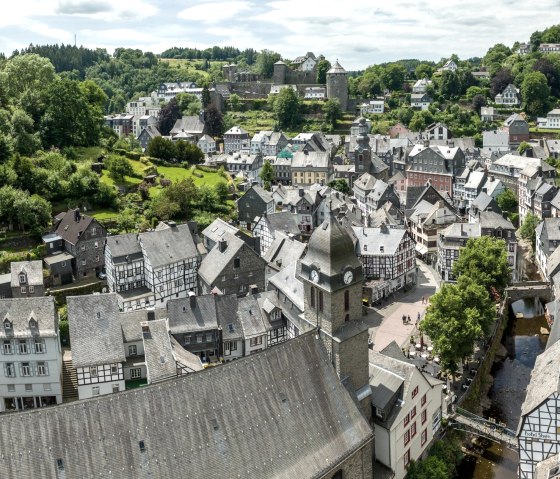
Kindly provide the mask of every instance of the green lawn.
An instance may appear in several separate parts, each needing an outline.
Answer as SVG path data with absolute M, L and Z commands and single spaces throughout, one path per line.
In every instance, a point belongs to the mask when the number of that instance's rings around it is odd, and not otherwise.
M 94 146 L 90 147 L 76 147 L 74 148 L 78 156 L 78 161 L 89 161 L 96 162 L 97 158 L 101 156 L 106 152 L 104 148 L 99 146 Z
M 107 184 L 111 186 L 124 186 L 125 188 L 129 188 L 142 182 L 142 179 L 126 176 L 124 178 L 124 183 L 117 184 L 114 180 L 109 174 L 107 170 L 103 170 L 101 175 L 100 181 Z
M 166 59 L 162 58 L 160 61 L 169 64 L 173 68 L 177 68 L 182 70 L 186 70 L 190 72 L 196 72 L 200 74 L 206 78 L 208 78 L 211 76 L 206 71 L 196 68 L 196 66 L 203 66 L 203 60 L 174 59 Z M 216 62 L 222 64 L 227 62 Z
M 118 212 L 116 212 L 110 209 L 100 209 L 98 210 L 88 211 L 88 215 L 89 215 L 95 218 L 100 221 L 109 220 L 115 219 L 118 215 Z
M 192 170 L 179 167 L 168 167 L 158 166 L 157 168 L 159 175 L 171 180 L 173 182 L 177 182 L 187 178 L 192 178 L 196 186 L 199 187 L 205 184 L 214 187 L 217 183 L 226 181 L 224 178 L 213 172 L 211 173 L 198 170 L 196 171 L 197 175 L 202 175 L 202 177 L 194 176 L 191 171 Z

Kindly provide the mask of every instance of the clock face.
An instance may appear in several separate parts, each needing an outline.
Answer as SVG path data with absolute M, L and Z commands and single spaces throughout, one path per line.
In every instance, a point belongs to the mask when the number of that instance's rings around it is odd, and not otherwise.
M 319 274 L 317 270 L 312 270 L 310 276 L 310 278 L 313 282 L 318 283 L 319 279 Z
M 344 275 L 343 279 L 345 284 L 349 284 L 352 282 L 353 278 L 353 274 L 351 271 L 347 271 Z

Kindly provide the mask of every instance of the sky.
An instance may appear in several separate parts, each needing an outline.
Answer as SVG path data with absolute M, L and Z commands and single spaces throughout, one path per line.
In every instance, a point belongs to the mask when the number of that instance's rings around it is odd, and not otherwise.
M 560 11 L 560 0 L 541 0 L 537 3 L 508 0 L 395 0 L 381 2 L 377 0 L 272 0 L 41 0 L 17 0 L 3 3 L 0 19 L 0 50 L 7 55 L 30 44 L 75 43 L 90 48 L 105 48 L 111 53 L 117 47 L 137 48 L 157 54 L 173 46 L 207 48 L 213 45 L 275 50 L 288 60 L 312 51 L 317 55 L 322 54 L 332 62 L 337 59 L 348 70 L 359 70 L 373 64 L 411 58 L 437 61 L 455 53 L 462 59 L 484 55 L 490 46 L 500 42 L 510 46 L 516 41 L 527 41 L 532 32 L 552 25 L 557 17 L 551 13 Z

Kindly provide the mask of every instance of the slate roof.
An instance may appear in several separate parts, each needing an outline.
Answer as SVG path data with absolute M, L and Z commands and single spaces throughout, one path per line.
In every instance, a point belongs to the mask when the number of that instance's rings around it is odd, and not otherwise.
M 313 231 L 308 244 L 308 249 L 306 254 L 301 261 L 307 265 L 312 265 L 320 270 L 322 274 L 331 277 L 341 273 L 348 267 L 354 268 L 361 267 L 361 263 L 355 253 L 354 248 L 354 244 L 351 237 L 337 220 L 331 212 L 323 223 Z
M 234 126 L 231 128 L 226 132 L 225 132 L 223 136 L 225 137 L 231 135 L 246 135 L 248 138 L 248 133 L 246 130 L 239 126 Z
M 320 151 L 310 151 L 306 152 L 302 151 L 298 151 L 294 153 L 292 161 L 292 170 L 295 168 L 327 168 L 331 166 L 330 158 L 328 152 Z
M 354 187 L 356 187 L 366 192 L 367 193 L 368 191 L 372 190 L 377 180 L 374 176 L 369 173 L 366 172 L 357 179 L 354 183 Z
M 536 358 L 535 365 L 531 373 L 531 378 L 527 387 L 525 399 L 521 408 L 521 415 L 524 416 L 528 414 L 536 408 L 554 393 L 560 392 L 560 386 L 559 382 L 560 372 L 558 366 L 560 363 L 560 340 L 549 347 Z
M 280 232 L 288 234 L 292 234 L 296 236 L 300 236 L 301 232 L 300 232 L 297 220 L 297 215 L 291 212 L 287 211 L 281 212 L 275 212 L 275 213 L 266 215 L 265 221 L 267 222 L 270 230 L 276 232 Z
M 139 234 L 139 239 L 146 258 L 150 263 L 153 268 L 158 268 L 171 263 L 175 263 L 199 256 L 198 251 L 189 228 L 189 224 L 184 224 Z
M 560 209 L 560 189 L 555 195 L 553 199 L 552 199 L 550 203 L 552 207 L 557 208 L 555 209 Z
M 227 246 L 224 252 L 220 251 L 219 244 L 216 244 L 212 250 L 207 254 L 201 262 L 198 272 L 200 278 L 208 285 L 213 285 L 222 274 L 224 270 L 233 259 L 240 254 L 241 249 L 246 248 L 252 251 L 245 243 L 242 239 L 227 233 L 220 239 L 227 241 Z
M 78 242 L 81 233 L 87 229 L 94 219 L 91 217 L 80 213 L 76 214 L 76 210 L 69 209 L 61 220 L 56 230 L 56 234 L 65 240 L 74 245 Z
M 481 225 L 477 223 L 478 224 L 464 223 L 455 223 L 448 226 L 442 233 L 446 238 L 476 238 L 481 236 Z
M 37 333 L 42 337 L 56 337 L 58 334 L 58 324 L 56 311 L 53 297 L 49 296 L 45 297 L 16 298 L 0 299 L 0 323 L 7 319 L 12 323 L 11 332 L 7 335 L 2 323 L 0 325 L 0 338 L 23 338 L 34 337 Z M 36 331 L 32 331 L 29 324 L 31 317 L 35 320 L 38 326 Z
M 138 239 L 138 233 L 129 233 L 125 234 L 112 236 L 108 236 L 106 240 L 106 247 L 110 251 L 113 263 L 119 263 L 126 260 L 127 255 L 130 260 L 138 259 L 142 257 L 142 249 Z
M 232 225 L 224 221 L 220 218 L 216 218 L 211 224 L 202 231 L 202 235 L 212 241 L 217 243 L 224 235 L 225 233 L 229 233 L 234 235 L 240 231 L 239 229 Z
M 543 229 L 542 233 L 546 233 L 547 239 L 550 240 L 560 240 L 560 218 L 545 218 L 541 224 L 543 225 Z M 537 237 L 541 236 L 537 231 Z
M 116 293 L 107 293 L 105 294 L 97 294 L 67 297 L 68 313 L 68 318 L 72 348 L 72 363 L 75 368 L 103 364 L 111 364 L 125 361 L 122 330 L 118 317 L 119 311 Z
M 238 308 L 237 315 L 242 326 L 245 338 L 250 338 L 252 337 L 266 334 L 267 330 L 266 324 L 263 319 L 260 307 L 257 300 L 257 295 L 249 295 L 238 299 Z
M 354 234 L 356 235 L 358 241 L 356 246 L 360 255 L 367 256 L 392 256 L 396 254 L 400 245 L 407 233 L 405 229 L 399 228 L 375 228 L 353 227 Z
M 182 366 L 188 368 L 192 372 L 200 371 L 204 369 L 204 368 L 200 359 L 198 356 L 185 349 L 171 336 L 169 336 L 171 346 L 174 359 L 178 363 Z
M 124 342 L 131 342 L 142 341 L 142 332 L 141 323 L 147 321 L 148 321 L 148 310 L 144 309 L 139 309 L 139 310 L 120 312 L 118 317 L 122 330 L 123 338 Z M 155 319 L 162 319 L 167 317 L 167 310 L 164 308 L 156 308 L 152 309 Z
M 170 333 L 175 334 L 202 331 L 206 331 L 218 329 L 218 320 L 216 306 L 215 295 L 211 295 L 194 296 L 194 306 L 191 306 L 191 297 L 168 300 L 167 307 Z
M 183 131 L 188 133 L 201 135 L 204 130 L 204 123 L 200 120 L 199 116 L 184 116 L 183 118 L 177 119 L 170 133 L 173 137 L 174 136 Z
M 346 73 L 346 70 L 342 67 L 338 61 L 339 60 L 336 60 L 333 66 L 328 70 L 327 74 L 340 73 Z
M 269 278 L 269 284 L 271 284 L 285 295 L 300 311 L 304 311 L 304 287 L 302 282 L 296 273 L 297 269 L 296 267 L 297 263 L 295 262 L 286 266 L 273 276 Z
M 141 388 L 53 407 L 0 416 L 0 449 L 7 452 L 0 458 L 0 469 L 4 477 L 58 477 L 57 458 L 63 461 L 65 478 L 105 477 L 109 471 L 123 479 L 185 477 L 185 471 L 203 471 L 207 478 L 240 477 L 278 478 L 323 477 L 338 464 L 373 440 L 373 431 L 340 381 L 320 341 L 312 334 L 306 334 L 260 353 L 207 370 Z M 277 449 L 282 444 L 282 455 Z
M 243 336 L 243 332 L 241 324 L 237 315 L 238 300 L 236 294 L 231 294 L 229 295 L 221 295 L 215 296 L 216 307 L 218 318 L 218 322 L 222 329 L 222 338 L 224 341 L 229 340 L 241 339 Z
M 293 238 L 291 239 L 283 233 L 279 232 L 263 256 L 263 259 L 271 266 L 275 269 L 278 270 L 287 265 L 295 262 L 300 259 L 307 245 Z
M 468 179 L 464 186 L 465 188 L 478 189 L 482 186 L 482 182 L 483 182 L 486 176 L 486 173 L 482 171 L 472 171 L 468 177 Z
M 152 383 L 158 382 L 173 377 L 177 375 L 177 368 L 170 341 L 170 338 L 167 326 L 167 322 L 164 318 L 159 320 L 149 321 L 141 323 L 143 334 L 143 342 L 148 381 Z
M 150 139 L 162 136 L 158 129 L 155 125 L 148 125 L 142 129 L 142 131 L 139 136 L 144 132 L 148 135 Z
M 497 208 L 501 214 L 501 211 L 493 198 L 485 192 L 481 192 L 471 203 L 471 208 L 475 208 L 481 211 L 486 211 L 490 206 L 493 211 Z
M 496 229 L 500 228 L 503 230 L 509 230 L 513 232 L 516 230 L 511 221 L 503 217 L 503 215 L 497 212 L 493 211 L 481 211 L 479 214 L 478 221 L 483 229 L 488 228 Z
M 42 260 L 36 260 L 34 261 L 23 261 L 13 262 L 10 264 L 11 278 L 11 287 L 20 287 L 19 274 L 22 273 L 26 273 L 26 285 L 33 285 L 31 286 L 43 285 L 43 279 Z

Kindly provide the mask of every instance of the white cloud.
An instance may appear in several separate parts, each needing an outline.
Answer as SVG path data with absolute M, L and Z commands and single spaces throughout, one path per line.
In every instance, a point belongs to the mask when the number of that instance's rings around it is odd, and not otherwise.
M 232 1 L 228 2 L 217 2 L 203 3 L 190 7 L 179 12 L 178 17 L 182 19 L 194 22 L 214 23 L 218 23 L 225 20 L 231 19 L 244 12 L 250 10 L 251 4 L 247 1 Z

